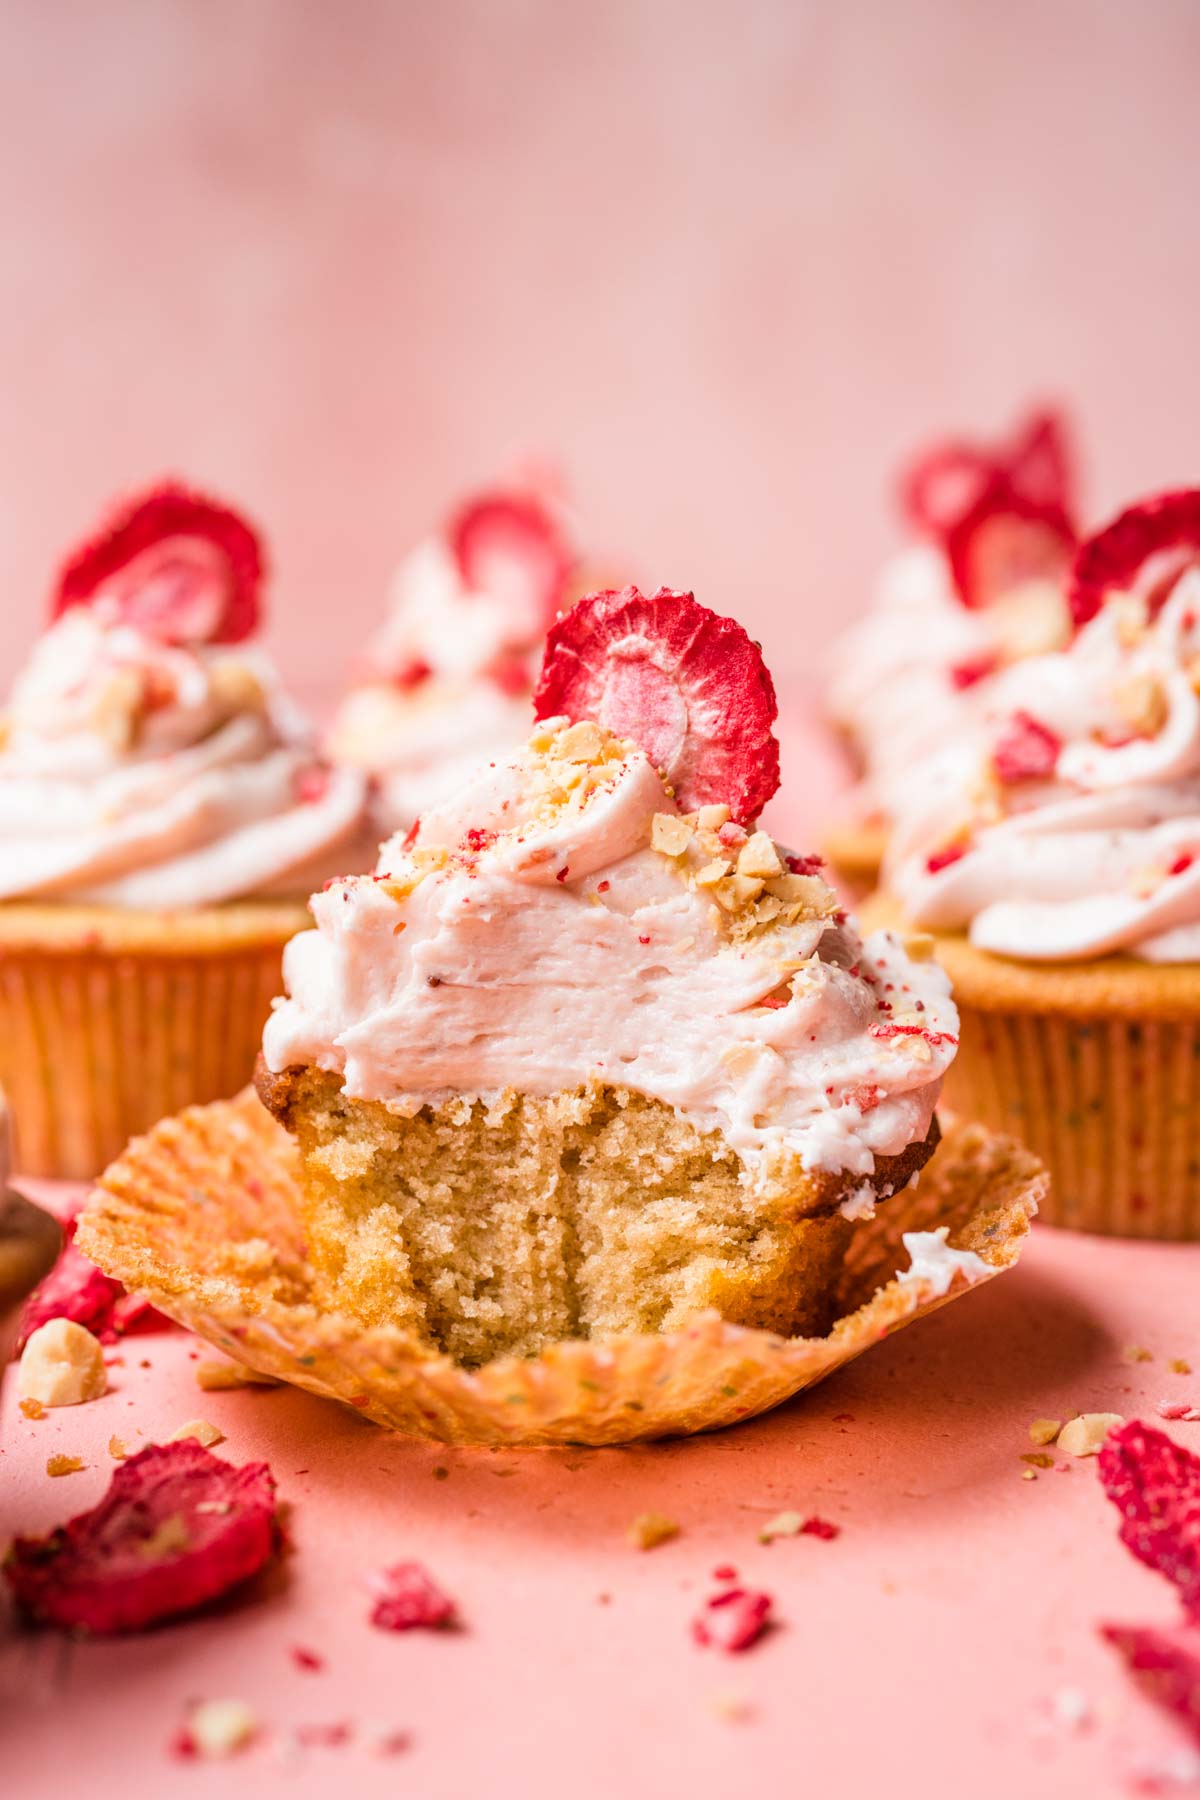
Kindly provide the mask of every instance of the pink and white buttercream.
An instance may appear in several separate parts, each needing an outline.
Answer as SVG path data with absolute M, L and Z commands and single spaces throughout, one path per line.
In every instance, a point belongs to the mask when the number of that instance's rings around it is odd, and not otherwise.
M 808 1168 L 871 1175 L 877 1157 L 897 1154 L 926 1136 L 959 1025 L 946 978 L 931 960 L 917 960 L 888 932 L 861 939 L 821 882 L 782 874 L 777 882 L 725 876 L 701 855 L 673 851 L 681 815 L 645 753 L 587 724 L 603 752 L 563 785 L 562 721 L 546 721 L 520 752 L 482 771 L 450 801 L 423 814 L 418 831 L 384 845 L 376 875 L 337 881 L 312 901 L 317 928 L 294 939 L 285 953 L 286 992 L 265 1028 L 264 1055 L 270 1070 L 308 1064 L 339 1074 L 347 1095 L 403 1107 L 512 1089 L 546 1096 L 597 1081 L 653 1097 L 705 1129 L 720 1128 L 742 1159 L 748 1182 L 791 1156 Z M 742 931 L 705 884 L 723 878 L 727 903 L 751 907 Z M 720 845 L 744 843 L 747 833 L 730 823 Z M 789 903 L 812 888 L 816 906 Z M 777 847 L 764 860 L 788 867 Z
M 253 647 L 169 644 L 122 620 L 116 602 L 102 595 L 89 606 L 71 607 L 43 634 L 13 688 L 0 737 L 0 900 L 41 899 L 153 909 L 203 905 L 242 898 L 305 894 L 314 883 L 345 863 L 364 817 L 365 782 L 358 772 L 331 769 L 320 760 L 307 725 L 284 696 L 269 661 Z
M 965 930 L 971 942 L 994 953 L 1031 960 L 1085 960 L 1117 951 L 1162 963 L 1200 960 L 1200 570 L 1184 571 L 1152 619 L 1138 598 L 1113 599 L 1083 628 L 1067 650 L 1010 668 L 991 688 L 985 708 L 910 777 L 890 856 L 888 883 L 913 921 L 934 930 Z

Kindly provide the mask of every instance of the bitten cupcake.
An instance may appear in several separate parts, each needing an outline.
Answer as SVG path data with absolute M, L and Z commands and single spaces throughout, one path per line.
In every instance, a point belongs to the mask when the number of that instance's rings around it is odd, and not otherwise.
M 710 1308 L 725 1321 L 791 1335 L 827 1330 L 843 1256 L 859 1221 L 920 1171 L 938 1139 L 934 1106 L 957 1041 L 958 1020 L 942 970 L 885 931 L 863 941 L 823 880 L 754 825 L 778 785 L 775 695 L 759 651 L 739 626 L 665 589 L 646 599 L 633 588 L 587 597 L 550 631 L 532 737 L 384 847 L 376 874 L 336 882 L 312 901 L 317 928 L 294 939 L 284 957 L 287 991 L 266 1027 L 258 1092 L 300 1148 L 303 1223 L 321 1305 L 368 1328 L 400 1326 L 424 1351 L 472 1368 L 508 1352 L 529 1357 L 562 1340 L 676 1331 Z
M 904 919 L 933 931 L 963 1014 L 963 1048 L 950 1085 L 953 1103 L 989 1123 L 1018 1131 L 1051 1166 L 1055 1188 L 1047 1216 L 1061 1223 L 1140 1236 L 1200 1238 L 1200 572 L 1200 490 L 1161 494 L 1129 509 L 1080 547 L 1065 591 L 1076 635 L 1067 651 L 1026 662 L 997 681 L 983 714 L 913 777 L 908 805 L 897 824 L 886 884 Z
M 181 1105 L 232 1093 L 247 1079 L 279 973 L 282 945 L 308 921 L 303 898 L 312 886 L 351 860 L 364 823 L 364 781 L 357 772 L 330 770 L 252 638 L 259 622 L 264 557 L 255 531 L 231 509 L 176 485 L 164 485 L 126 504 L 67 561 L 54 590 L 51 621 L 13 687 L 0 742 L 0 1074 L 16 1119 L 18 1163 L 26 1172 L 83 1178 L 93 1175 L 137 1132 Z
M 951 441 L 933 446 L 904 471 L 899 485 L 903 514 L 914 541 L 887 564 L 871 611 L 838 641 L 831 669 L 829 710 L 859 779 L 844 803 L 845 816 L 826 836 L 827 859 L 852 892 L 875 886 L 897 805 L 901 806 L 912 767 L 985 708 L 994 680 L 1012 662 L 1063 647 L 1071 634 L 1061 581 L 1075 546 L 1076 481 L 1065 423 L 1055 412 L 1029 415 L 1009 441 L 989 447 Z
M 379 838 L 409 827 L 425 809 L 446 799 L 485 761 L 507 754 L 527 729 L 530 700 L 547 629 L 566 600 L 576 560 L 562 511 L 547 494 L 516 486 L 479 494 L 463 502 L 440 531 L 412 551 L 396 574 L 387 619 L 367 646 L 360 677 L 341 703 L 328 736 L 333 758 L 373 776 L 372 810 Z

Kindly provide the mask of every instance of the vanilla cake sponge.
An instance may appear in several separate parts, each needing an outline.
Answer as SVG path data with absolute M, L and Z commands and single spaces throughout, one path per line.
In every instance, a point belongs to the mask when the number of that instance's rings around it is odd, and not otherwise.
M 826 1329 L 837 1269 L 857 1221 L 918 1171 L 936 1144 L 935 1100 L 956 1043 L 957 1017 L 942 971 L 887 932 L 862 941 L 811 863 L 789 855 L 752 824 L 777 783 L 773 689 L 746 634 L 680 595 L 626 592 L 584 599 L 552 631 L 539 703 L 555 710 L 511 758 L 490 766 L 407 836 L 385 845 L 375 875 L 336 882 L 312 900 L 316 926 L 286 951 L 287 995 L 268 1022 L 258 1080 L 260 1096 L 298 1141 L 308 1245 L 323 1302 L 368 1324 L 401 1323 L 468 1366 L 569 1338 L 676 1329 L 701 1311 L 789 1334 Z

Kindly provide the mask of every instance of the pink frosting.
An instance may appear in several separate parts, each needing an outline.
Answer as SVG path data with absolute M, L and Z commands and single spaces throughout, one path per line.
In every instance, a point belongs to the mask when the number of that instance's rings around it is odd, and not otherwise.
M 659 1099 L 706 1128 L 721 1127 L 752 1175 L 784 1155 L 799 1155 L 806 1167 L 871 1173 L 876 1155 L 895 1154 L 926 1135 L 958 1028 L 946 978 L 933 962 L 911 960 L 898 940 L 882 932 L 863 942 L 844 916 L 781 916 L 743 936 L 694 875 L 700 858 L 654 847 L 662 823 L 680 815 L 643 752 L 602 734 L 607 757 L 578 791 L 547 801 L 548 762 L 565 722 L 551 720 L 519 755 L 485 769 L 452 801 L 424 815 L 413 844 L 386 843 L 375 876 L 340 880 L 312 900 L 316 929 L 293 939 L 284 959 L 287 990 L 267 1025 L 263 1051 L 272 1070 L 310 1063 L 340 1074 L 347 1094 L 407 1107 L 461 1093 L 486 1095 L 506 1088 L 546 1095 L 598 1080 Z
M 0 762 L 0 899 L 40 897 L 153 909 L 207 904 L 243 897 L 301 893 L 344 862 L 363 818 L 364 780 L 356 771 L 332 771 L 318 761 L 309 730 L 281 693 L 274 672 L 262 654 L 242 646 L 190 648 L 166 645 L 117 620 L 109 602 L 68 610 L 41 638 L 12 692 Z

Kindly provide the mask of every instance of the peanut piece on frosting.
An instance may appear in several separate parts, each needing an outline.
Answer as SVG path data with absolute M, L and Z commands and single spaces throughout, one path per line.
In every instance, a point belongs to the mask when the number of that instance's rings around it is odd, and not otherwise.
M 653 849 L 670 856 L 678 856 L 686 851 L 693 835 L 693 829 L 682 816 L 671 814 L 657 813 L 653 817 L 651 827 L 651 841 Z
M 699 887 L 713 887 L 731 874 L 731 865 L 723 859 L 715 858 L 697 870 L 694 878 L 695 884 Z
M 716 832 L 730 820 L 730 808 L 723 803 L 704 805 L 698 811 L 696 817 L 698 827 L 703 830 Z
M 589 763 L 599 758 L 604 746 L 604 735 L 596 724 L 585 720 L 573 724 L 559 734 L 554 743 L 555 752 L 567 761 Z
M 773 841 L 765 831 L 757 830 L 747 841 L 738 854 L 737 871 L 742 876 L 761 878 L 765 880 L 782 875 L 784 870 Z
M 1109 1432 L 1123 1423 L 1123 1416 L 1115 1413 L 1091 1413 L 1077 1416 L 1066 1423 L 1058 1435 L 1057 1446 L 1063 1452 L 1074 1457 L 1085 1457 L 1098 1454 Z
M 166 1441 L 171 1442 L 193 1439 L 206 1448 L 210 1448 L 224 1441 L 224 1433 L 216 1426 L 205 1420 L 194 1420 L 186 1423 L 175 1430 Z
M 763 881 L 734 873 L 712 884 L 712 892 L 719 905 L 728 912 L 737 912 L 759 897 L 763 891 Z
M 22 1354 L 18 1376 L 18 1394 L 23 1399 L 35 1400 L 47 1407 L 60 1407 L 79 1404 L 99 1398 L 107 1391 L 107 1378 L 101 1346 L 96 1338 L 86 1328 L 72 1320 L 56 1317 L 32 1332 Z
M 1057 1438 L 1062 1428 L 1062 1421 L 1042 1418 L 1034 1420 L 1029 1427 L 1029 1437 L 1034 1444 L 1043 1446 L 1053 1443 Z

